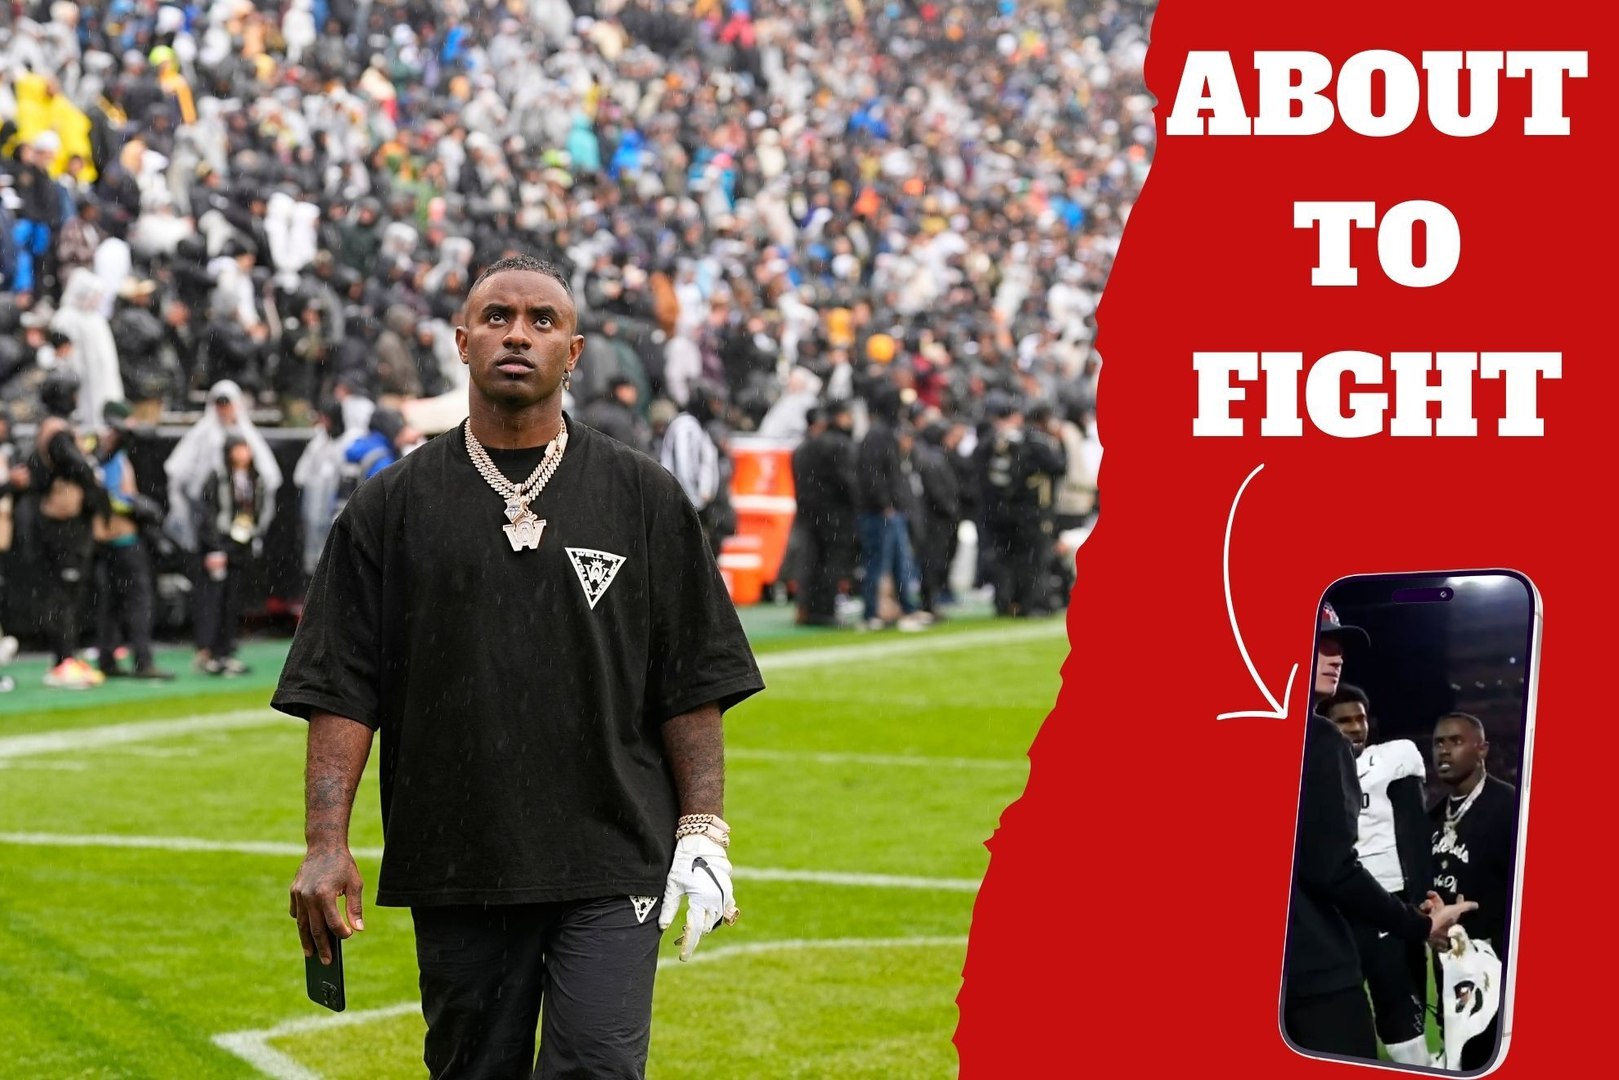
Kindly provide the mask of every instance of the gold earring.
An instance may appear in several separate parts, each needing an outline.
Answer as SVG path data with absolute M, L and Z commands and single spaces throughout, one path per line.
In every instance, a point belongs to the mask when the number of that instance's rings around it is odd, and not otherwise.
M 563 376 L 562 385 L 564 390 L 571 390 L 571 371 L 565 371 Z

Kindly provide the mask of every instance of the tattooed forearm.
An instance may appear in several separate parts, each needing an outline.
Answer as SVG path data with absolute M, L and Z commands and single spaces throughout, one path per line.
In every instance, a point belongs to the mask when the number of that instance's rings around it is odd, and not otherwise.
M 306 767 L 306 842 L 310 847 L 345 846 L 354 796 L 369 753 L 373 732 L 363 724 L 331 714 L 318 713 L 310 720 Z
M 722 716 L 716 704 L 710 704 L 668 720 L 662 730 L 665 751 L 671 765 L 682 814 L 712 814 L 724 816 L 724 753 Z
M 308 776 L 307 806 L 311 809 L 328 810 L 348 806 L 352 793 L 347 790 L 344 776 Z

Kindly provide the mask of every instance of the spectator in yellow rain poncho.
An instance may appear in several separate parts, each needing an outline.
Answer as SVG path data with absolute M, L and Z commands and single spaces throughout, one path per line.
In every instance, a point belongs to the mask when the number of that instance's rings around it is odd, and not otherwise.
M 14 133 L 1 149 L 6 156 L 14 155 L 19 146 L 33 143 L 39 135 L 47 131 L 54 131 L 61 142 L 52 160 L 38 162 L 53 178 L 61 176 L 72 158 L 79 157 L 86 163 L 81 178 L 88 183 L 96 179 L 91 142 L 91 119 L 63 93 L 54 78 L 29 72 L 18 76 L 12 86 L 17 106 Z
M 180 113 L 181 122 L 188 125 L 197 123 L 197 114 L 190 85 L 181 70 L 174 50 L 168 46 L 160 46 L 153 49 L 149 57 L 151 64 L 157 68 L 159 84 L 165 95 L 173 99 Z

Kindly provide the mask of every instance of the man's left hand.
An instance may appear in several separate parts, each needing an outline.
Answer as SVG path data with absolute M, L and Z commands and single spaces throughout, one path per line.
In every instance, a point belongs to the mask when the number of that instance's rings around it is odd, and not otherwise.
M 688 900 L 684 930 L 679 940 L 681 961 L 689 961 L 703 935 L 712 931 L 722 922 L 732 926 L 738 917 L 731 877 L 731 865 L 725 848 L 706 835 L 684 836 L 678 840 L 659 916 L 659 927 L 666 930 L 673 922 L 683 896 Z

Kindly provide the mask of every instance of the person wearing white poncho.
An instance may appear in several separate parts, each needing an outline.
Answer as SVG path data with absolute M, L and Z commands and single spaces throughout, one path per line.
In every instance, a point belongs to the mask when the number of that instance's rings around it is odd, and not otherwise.
M 195 516 L 205 486 L 215 475 L 231 436 L 241 437 L 252 450 L 253 465 L 264 488 L 263 506 L 253 533 L 253 546 L 260 546 L 274 516 L 276 497 L 284 479 L 273 452 L 248 415 L 248 406 L 240 386 L 227 380 L 216 383 L 209 391 L 209 403 L 203 417 L 181 439 L 164 464 L 168 483 L 168 512 L 164 529 L 183 549 L 197 556 L 195 571 L 200 577 L 204 572 Z M 198 655 L 199 666 L 209 657 Z
M 73 344 L 73 373 L 79 377 L 82 387 L 74 419 L 81 427 L 92 428 L 100 422 L 103 408 L 108 401 L 124 401 L 125 393 L 122 381 L 116 343 L 107 320 L 101 312 L 104 292 L 103 282 L 94 271 L 81 268 L 70 273 L 63 293 L 61 306 L 51 320 L 50 327 L 68 338 Z

